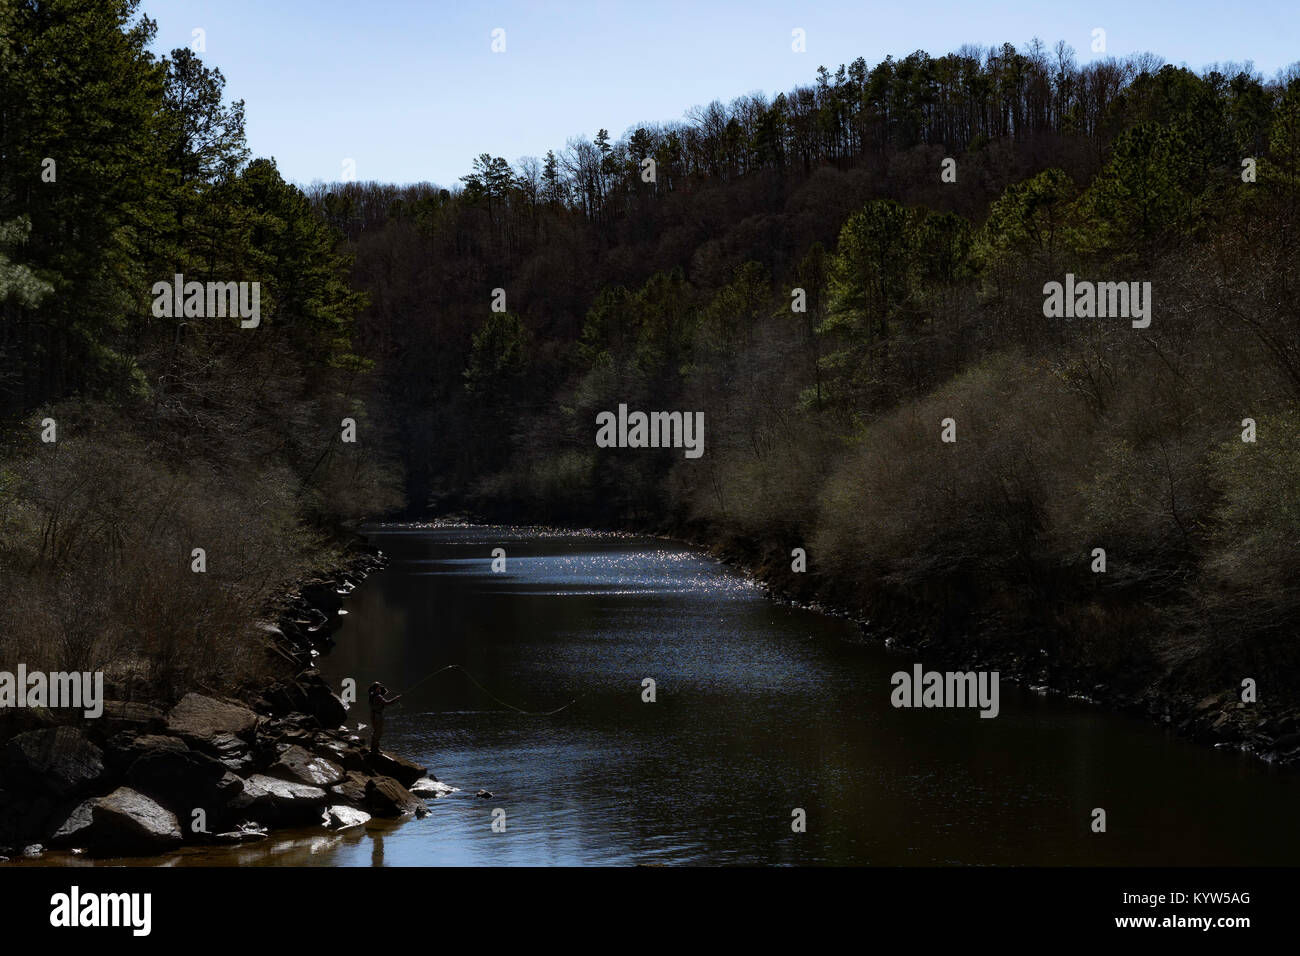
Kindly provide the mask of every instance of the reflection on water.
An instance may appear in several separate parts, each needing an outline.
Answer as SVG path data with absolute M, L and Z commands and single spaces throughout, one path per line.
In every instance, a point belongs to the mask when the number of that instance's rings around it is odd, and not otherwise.
M 916 662 L 913 656 L 861 645 L 848 622 L 771 603 L 741 576 L 698 553 L 652 539 L 481 528 L 386 528 L 375 540 L 394 560 L 346 600 L 350 614 L 322 668 L 328 678 L 414 689 L 389 714 L 384 747 L 424 763 L 460 791 L 432 801 L 428 818 L 221 850 L 186 850 L 157 862 L 320 865 L 630 864 L 640 862 L 737 864 L 1296 864 L 1300 845 L 1289 811 L 1300 791 L 1296 778 L 1237 754 L 1196 747 L 1146 723 L 1002 683 L 1001 715 L 988 721 L 972 710 L 893 709 L 889 675 Z M 501 707 L 456 670 L 421 680 L 450 663 L 461 664 L 496 697 L 526 711 L 550 711 L 577 697 L 579 702 L 552 717 L 524 716 Z M 1108 833 L 1090 832 L 1094 807 L 1107 809 Z M 807 832 L 791 832 L 793 809 L 806 810 Z M 642 702 L 642 680 L 655 680 L 657 701 Z M 491 551 L 506 551 L 506 570 L 492 573 Z M 505 832 L 492 829 L 496 809 L 504 811 Z

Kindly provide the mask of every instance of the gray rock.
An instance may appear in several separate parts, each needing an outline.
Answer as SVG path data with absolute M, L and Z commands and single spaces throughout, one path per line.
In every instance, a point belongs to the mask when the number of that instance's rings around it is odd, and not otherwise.
M 307 712 L 317 720 L 322 727 L 334 729 L 343 725 L 347 718 L 347 709 L 341 700 L 323 680 L 309 682 L 306 687 L 307 705 Z
M 176 816 L 147 796 L 127 787 L 120 787 L 112 793 L 97 800 L 93 810 L 93 826 L 97 828 L 105 824 L 130 842 L 139 842 L 143 845 L 164 846 L 182 842 L 183 834 Z
M 243 781 L 243 790 L 226 805 L 232 811 L 246 810 L 260 820 L 264 819 L 277 825 L 290 825 L 307 824 L 319 820 L 322 811 L 327 802 L 327 795 L 323 789 L 262 774 L 255 774 Z
M 50 837 L 51 844 L 60 847 L 77 845 L 84 842 L 83 837 L 93 823 L 93 809 L 97 798 L 92 798 L 84 801 L 74 807 L 60 823 L 58 823 Z
M 185 754 L 190 752 L 189 746 L 178 737 L 152 734 L 137 735 L 129 731 L 122 731 L 110 738 L 105 745 L 105 753 L 110 766 L 124 773 L 139 757 L 163 753 Z
M 423 778 L 414 782 L 408 789 L 412 794 L 422 797 L 431 797 L 435 798 L 456 792 L 456 788 L 431 778 Z
M 249 745 L 233 733 L 223 732 L 214 735 L 203 744 L 205 751 L 211 754 L 228 769 L 238 774 L 243 774 L 253 769 L 255 762 Z
M 396 780 L 390 777 L 381 776 L 369 779 L 366 788 L 366 803 L 375 815 L 383 817 L 395 817 L 425 809 L 423 803 Z
M 345 780 L 345 773 L 342 767 L 322 757 L 314 756 L 302 747 L 294 745 L 284 751 L 273 765 L 267 769 L 266 773 L 271 776 L 316 787 L 327 787 Z
M 227 801 L 242 789 L 242 782 L 213 757 L 193 750 L 181 752 L 165 749 L 143 755 L 132 763 L 126 775 L 126 781 L 131 787 L 160 801 L 185 815 L 194 808 L 213 808 Z
M 245 707 L 190 692 L 167 715 L 167 725 L 169 732 L 180 736 L 190 742 L 211 742 L 217 735 L 225 733 L 241 736 L 248 734 L 255 728 L 259 719 L 257 714 Z
M 104 753 L 77 728 L 61 726 L 44 728 L 17 735 L 10 739 L 5 749 L 9 772 L 57 798 L 66 798 L 91 787 L 105 775 Z
M 164 713 L 157 708 L 142 703 L 125 701 L 105 700 L 103 706 L 103 713 L 100 719 L 110 726 L 120 726 L 138 730 L 156 722 L 160 725 L 165 719 Z
M 56 829 L 51 841 L 57 845 L 82 847 L 98 852 L 140 853 L 160 850 L 182 842 L 183 834 L 176 816 L 147 796 L 127 787 L 121 787 L 106 796 L 87 800 L 73 809 Z
M 368 768 L 374 775 L 391 777 L 396 780 L 404 787 L 408 787 L 428 774 L 425 768 L 406 759 L 383 752 L 375 753 L 366 751 L 364 758 Z
M 330 794 L 354 806 L 359 806 L 365 803 L 367 784 L 369 779 L 365 774 L 354 771 L 348 771 L 343 781 L 329 788 Z
M 371 815 L 363 810 L 344 805 L 328 806 L 324 813 L 323 824 L 328 828 L 334 830 L 346 830 L 363 825 L 371 819 Z

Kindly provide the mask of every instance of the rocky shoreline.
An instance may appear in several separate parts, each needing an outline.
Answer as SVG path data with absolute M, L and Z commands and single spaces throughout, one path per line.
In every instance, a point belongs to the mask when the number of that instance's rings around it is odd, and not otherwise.
M 263 624 L 272 653 L 285 662 L 284 674 L 242 699 L 189 693 L 168 710 L 135 701 L 106 701 L 102 717 L 73 724 L 53 722 L 12 735 L 0 750 L 0 859 L 40 856 L 48 847 L 97 856 L 146 855 L 194 844 L 236 844 L 265 838 L 272 829 L 318 825 L 334 832 L 361 826 L 373 817 L 397 818 L 428 813 L 425 800 L 451 791 L 423 768 L 394 754 L 372 754 L 364 737 L 346 728 L 348 708 L 313 666 L 313 659 L 329 647 L 343 597 L 386 562 L 381 554 L 362 554 L 332 572 L 315 577 L 287 596 L 275 622 Z
M 1239 751 L 1271 765 L 1293 769 L 1300 768 L 1300 705 L 1275 698 L 1243 704 L 1234 685 L 1192 694 L 1157 676 L 1134 687 L 1122 687 L 1118 675 L 1077 668 L 1025 650 L 1022 641 L 1003 648 L 992 642 L 967 641 L 966 635 L 921 627 L 912 632 L 898 622 L 887 624 L 870 620 L 861 609 L 845 606 L 828 595 L 834 590 L 826 581 L 800 580 L 780 563 L 764 558 L 746 543 L 720 547 L 680 532 L 671 536 L 703 549 L 753 579 L 772 600 L 846 618 L 858 625 L 863 639 L 924 656 L 925 664 L 949 668 L 999 670 L 1001 679 L 1024 685 L 1038 692 L 1062 694 L 1107 708 L 1147 719 L 1197 743 L 1211 747 Z

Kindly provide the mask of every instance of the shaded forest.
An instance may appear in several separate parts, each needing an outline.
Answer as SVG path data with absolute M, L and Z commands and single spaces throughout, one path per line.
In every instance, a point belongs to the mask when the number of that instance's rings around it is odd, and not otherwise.
M 1145 55 L 1080 64 L 1065 43 L 978 48 L 818 69 L 809 86 L 690 109 L 681 121 L 580 138 L 516 163 L 484 152 L 456 185 L 286 184 L 271 160 L 249 157 L 241 102 L 226 102 L 223 77 L 183 48 L 160 60 L 146 52 L 155 29 L 130 0 L 0 4 L 0 370 L 0 565 L 7 582 L 0 632 L 30 667 L 104 668 L 172 691 L 201 682 L 230 685 L 257 671 L 263 648 L 255 623 L 275 594 L 324 559 L 360 518 L 451 514 L 674 532 L 742 560 L 787 594 L 855 610 L 879 634 L 1155 709 L 1174 696 L 1230 698 L 1244 676 L 1261 679 L 1271 733 L 1300 732 L 1300 714 L 1268 703 L 1295 699 L 1300 506 L 1300 316 L 1296 240 L 1300 175 L 1300 66 L 1266 79 L 1246 63 L 1194 71 Z M 705 453 L 596 447 L 595 415 L 619 407 L 705 413 Z M 1152 323 L 1044 317 L 1043 284 L 1066 276 L 1153 285 Z M 189 281 L 260 281 L 263 322 L 153 314 L 151 286 L 179 272 Z M 205 547 L 210 570 L 192 574 L 192 548 Z M 338 440 L 343 419 L 356 422 L 356 443 Z
M 105 670 L 111 698 L 172 697 L 198 685 L 233 689 L 267 670 L 266 636 L 256 625 L 293 582 L 335 558 L 343 526 L 375 508 L 401 507 L 400 485 L 372 431 L 353 445 L 338 440 L 345 416 L 364 424 L 370 364 L 351 345 L 353 322 L 365 296 L 351 289 L 340 239 L 315 215 L 302 191 L 284 181 L 271 159 L 250 159 L 244 133 L 244 103 L 226 101 L 223 76 L 182 47 L 161 60 L 148 52 L 157 26 L 137 13 L 137 0 L 51 0 L 35 3 L 0 2 L 0 566 L 0 638 L 6 668 L 23 661 L 31 670 Z M 260 282 L 260 326 L 242 329 L 238 318 L 155 315 L 153 286 L 178 274 L 188 282 Z M 206 554 L 205 572 L 195 573 L 195 548 Z
M 1300 359 L 1296 237 L 1300 136 L 1300 68 L 1267 80 L 1245 64 L 1191 71 L 1148 55 L 1078 64 L 1069 46 L 1037 43 L 818 69 L 814 83 L 771 98 L 753 95 L 688 111 L 685 121 L 586 138 L 514 164 L 485 152 L 456 187 L 318 184 L 307 191 L 319 216 L 346 236 L 354 283 L 370 296 L 357 324 L 357 350 L 376 363 L 383 412 L 403 457 L 411 515 L 466 512 L 498 518 L 673 531 L 742 560 L 787 594 L 856 610 L 876 635 L 893 634 L 964 660 L 996 661 L 1034 678 L 1168 712 L 1167 694 L 1230 700 L 1243 677 L 1267 674 L 1275 702 L 1294 694 L 1297 548 Z M 596 448 L 595 415 L 625 402 L 630 409 L 704 411 L 708 427 L 704 457 L 689 461 L 677 450 Z M 1094 280 L 1152 283 L 1152 324 L 1139 330 L 1125 320 L 1045 318 L 1044 285 L 1070 274 Z M 792 549 L 806 549 L 807 572 L 792 571 Z M 957 441 L 941 441 L 943 420 L 953 419 Z M 495 289 L 504 290 L 506 311 L 492 311 Z

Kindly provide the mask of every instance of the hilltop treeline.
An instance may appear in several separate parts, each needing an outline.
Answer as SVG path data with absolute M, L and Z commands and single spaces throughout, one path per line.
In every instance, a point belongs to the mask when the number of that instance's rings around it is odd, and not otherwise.
M 226 101 L 223 76 L 185 48 L 159 59 L 148 52 L 156 24 L 137 14 L 137 0 L 14 2 L 0 6 L 0 464 L 0 660 L 7 669 L 21 661 L 34 670 L 107 670 L 114 693 L 168 696 L 198 685 L 227 688 L 265 668 L 263 637 L 253 628 L 266 603 L 308 569 L 326 561 L 338 527 L 371 509 L 401 506 L 400 490 L 365 410 L 370 365 L 351 345 L 353 321 L 365 297 L 351 288 L 338 237 L 314 214 L 303 192 L 284 182 L 272 160 L 251 159 L 245 143 L 243 103 Z M 239 317 L 155 316 L 153 286 L 178 274 L 187 282 L 260 282 L 260 326 L 241 329 Z M 345 416 L 362 423 L 357 445 L 339 441 Z M 195 571 L 195 548 L 205 552 L 206 571 Z
M 914 639 L 942 641 L 964 656 L 1015 660 L 1062 683 L 1103 682 L 1138 697 L 1164 681 L 1181 692 L 1223 692 L 1257 671 L 1293 683 L 1296 571 L 1300 361 L 1296 234 L 1300 141 L 1300 70 L 1267 80 L 1243 66 L 1190 71 L 1146 55 L 1077 66 L 1068 47 L 1031 43 L 1023 53 L 1010 46 L 819 70 L 815 86 L 690 111 L 686 122 L 634 129 L 615 142 L 607 132 L 514 164 L 485 152 L 455 188 L 348 183 L 309 189 L 315 210 L 348 238 L 356 286 L 369 294 L 355 340 L 384 383 L 383 417 L 399 436 L 414 510 L 470 508 L 500 517 L 674 529 L 743 556 L 795 593 L 851 606 Z M 705 412 L 706 454 L 595 447 L 595 415 L 625 402 L 631 409 Z M 1042 286 L 1069 273 L 1098 281 L 1152 282 L 1153 322 L 1143 330 L 1122 319 L 1045 319 Z M 791 572 L 792 549 L 807 549 L 808 572 Z M 941 421 L 951 418 L 958 441 L 941 442 Z M 506 312 L 492 311 L 495 289 L 505 290 Z

